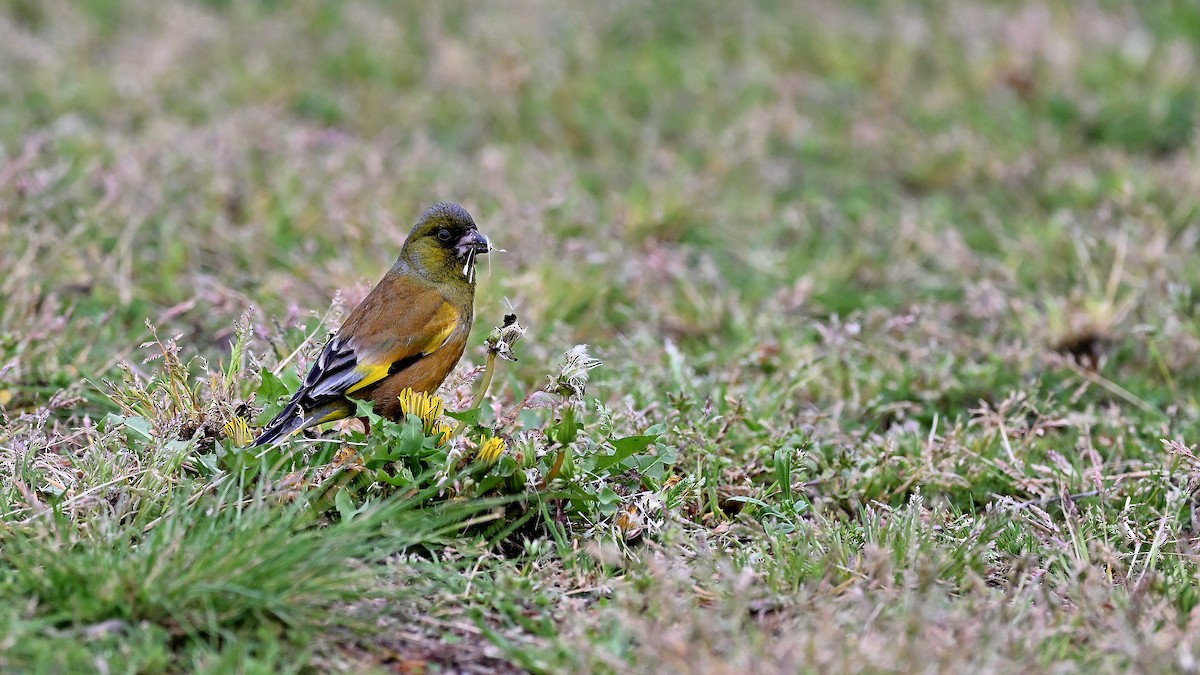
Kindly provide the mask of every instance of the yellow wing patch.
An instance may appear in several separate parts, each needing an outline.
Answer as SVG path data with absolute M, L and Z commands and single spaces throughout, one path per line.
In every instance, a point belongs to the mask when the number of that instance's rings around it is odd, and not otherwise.
M 346 390 L 347 394 L 351 393 L 376 383 L 387 377 L 391 364 L 360 364 L 355 368 L 360 372 L 365 373 L 363 379 Z
M 433 335 L 422 345 L 418 356 L 423 356 L 433 353 L 442 347 L 458 326 L 460 316 L 458 311 L 449 303 L 443 303 L 437 312 L 426 326 Z M 367 363 L 361 363 L 355 368 L 364 375 L 363 379 L 347 389 L 346 393 L 349 394 L 385 379 L 391 372 L 392 363 L 375 364 Z
M 429 355 L 442 347 L 459 325 L 460 313 L 450 303 L 443 303 L 430 323 L 430 328 L 436 331 L 427 343 L 422 347 L 422 355 Z

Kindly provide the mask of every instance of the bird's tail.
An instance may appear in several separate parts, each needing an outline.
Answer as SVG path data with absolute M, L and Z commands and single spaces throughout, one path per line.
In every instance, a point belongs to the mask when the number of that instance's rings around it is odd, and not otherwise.
M 344 400 L 325 404 L 312 410 L 303 410 L 297 400 L 292 400 L 265 428 L 249 447 L 255 447 L 278 444 L 298 432 L 321 423 L 340 419 L 348 416 L 353 412 L 353 408 L 349 402 Z
M 305 428 L 306 417 L 302 412 L 297 402 L 292 401 L 278 414 L 272 419 L 250 446 L 255 447 L 275 444 L 287 437 Z

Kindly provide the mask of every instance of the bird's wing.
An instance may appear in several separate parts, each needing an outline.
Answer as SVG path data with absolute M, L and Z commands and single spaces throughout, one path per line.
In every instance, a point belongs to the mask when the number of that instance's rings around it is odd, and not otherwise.
M 309 372 L 297 394 L 303 408 L 310 409 L 323 402 L 347 395 L 376 383 L 441 348 L 460 325 L 463 315 L 436 290 L 403 276 L 386 277 L 351 314 L 336 335 L 327 343 Z

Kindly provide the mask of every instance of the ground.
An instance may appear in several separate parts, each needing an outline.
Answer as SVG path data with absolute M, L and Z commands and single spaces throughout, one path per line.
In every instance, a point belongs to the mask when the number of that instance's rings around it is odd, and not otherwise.
M 840 2 L 821 0 L 563 3 L 9 0 L 0 13 L 0 449 L 0 668 L 7 671 L 192 672 L 1066 672 L 1195 671 L 1200 654 L 1197 530 L 1200 346 L 1200 10 L 1192 2 Z M 466 430 L 447 443 L 415 419 L 340 425 L 267 461 L 244 450 L 238 423 L 262 424 L 337 324 L 387 268 L 420 211 L 441 199 L 463 203 L 498 248 L 477 268 L 476 328 L 462 365 L 440 394 Z M 489 393 L 478 396 L 489 330 L 511 312 L 527 330 L 514 362 L 497 360 Z M 506 442 L 496 465 L 470 464 L 469 452 L 493 434 Z

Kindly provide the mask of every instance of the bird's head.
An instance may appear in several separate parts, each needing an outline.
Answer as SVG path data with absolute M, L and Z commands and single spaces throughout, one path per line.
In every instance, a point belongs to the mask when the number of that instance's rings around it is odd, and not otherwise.
M 474 283 L 476 259 L 490 250 L 489 241 L 478 229 L 470 214 L 459 205 L 443 202 L 429 208 L 413 228 L 403 246 L 400 257 L 402 261 L 416 268 L 433 281 L 449 281 L 465 279 L 468 283 Z

